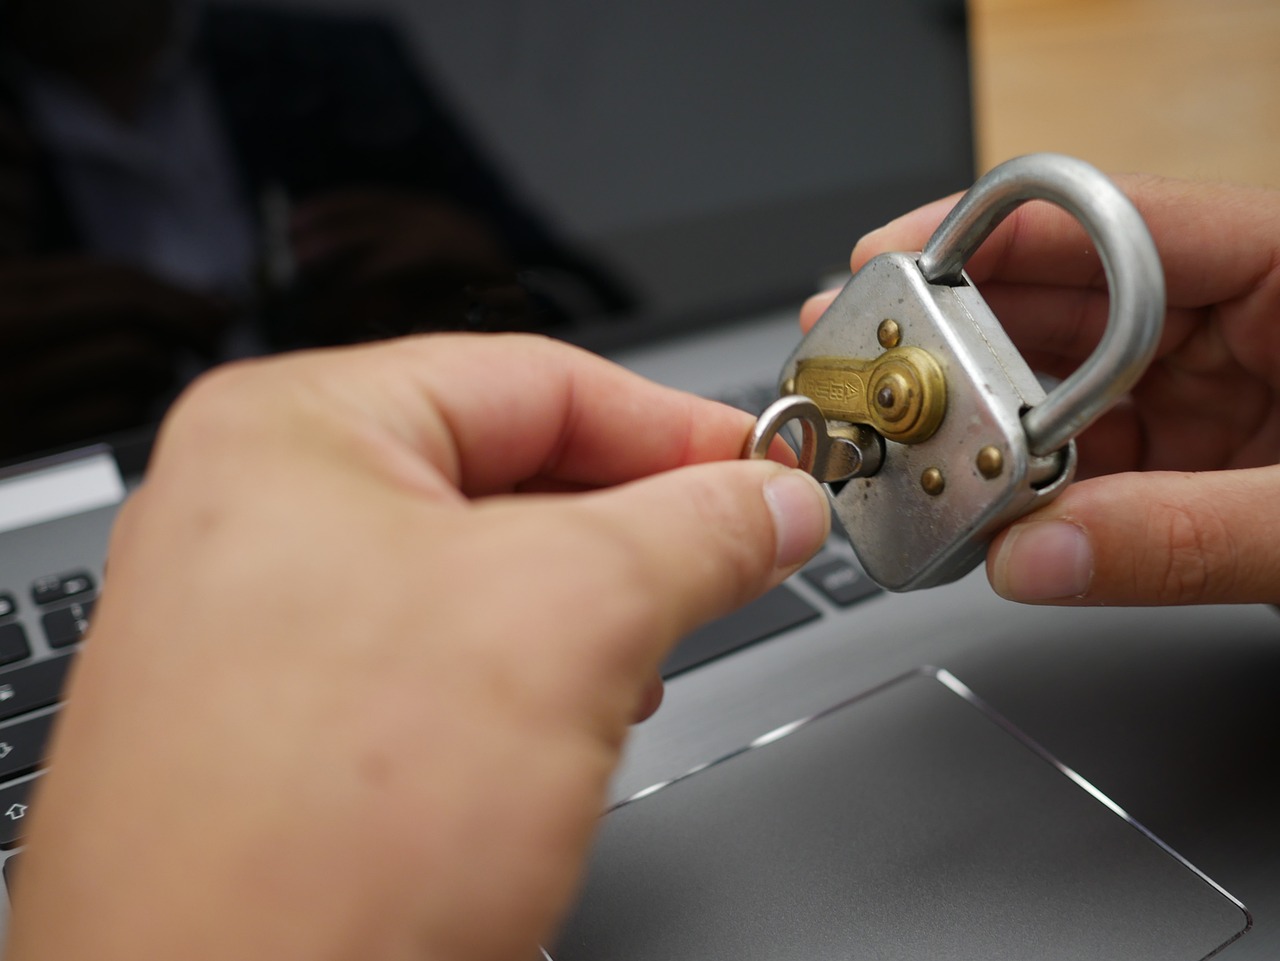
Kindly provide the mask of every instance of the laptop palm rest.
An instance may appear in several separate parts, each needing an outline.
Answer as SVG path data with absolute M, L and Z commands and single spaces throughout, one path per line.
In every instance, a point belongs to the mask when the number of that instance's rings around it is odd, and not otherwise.
M 549 954 L 553 961 L 680 961 L 886 958 L 1197 959 L 1209 956 L 1247 931 L 1250 916 L 1237 901 L 1018 732 L 945 671 L 926 670 L 909 675 L 759 740 L 724 759 L 620 805 L 605 817 L 581 900 Z

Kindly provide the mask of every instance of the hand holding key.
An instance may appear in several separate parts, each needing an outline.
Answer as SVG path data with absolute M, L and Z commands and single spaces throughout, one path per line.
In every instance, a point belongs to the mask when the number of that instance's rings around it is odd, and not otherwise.
M 988 557 L 988 574 L 998 592 L 1014 600 L 1070 604 L 1280 601 L 1280 510 L 1274 507 L 1280 483 L 1280 266 L 1280 192 L 1256 188 L 1178 182 L 1149 177 L 1122 177 L 1116 179 L 1137 206 L 1155 238 L 1166 276 L 1168 308 L 1156 359 L 1126 401 L 1102 417 L 1078 440 L 1081 481 L 997 538 Z M 1029 204 L 1016 210 L 972 257 L 965 267 L 1032 367 L 1056 377 L 1068 375 L 1094 349 L 1106 322 L 1109 301 L 1099 261 L 1081 228 L 1067 215 L 1049 205 Z M 954 197 L 922 207 L 861 239 L 851 257 L 854 271 L 884 250 L 919 250 L 954 203 Z M 809 329 L 834 295 L 811 299 L 802 313 L 802 326 Z
M 145 485 L 125 507 L 113 536 L 107 581 L 67 696 L 16 887 L 8 959 L 419 958 L 501 961 L 532 957 L 568 904 L 630 721 L 654 707 L 650 683 L 669 647 L 684 633 L 779 583 L 824 543 L 829 514 L 817 484 L 796 470 L 735 459 L 751 417 L 725 406 L 656 386 L 583 352 L 531 337 L 434 336 L 226 367 L 197 383 L 164 426 Z

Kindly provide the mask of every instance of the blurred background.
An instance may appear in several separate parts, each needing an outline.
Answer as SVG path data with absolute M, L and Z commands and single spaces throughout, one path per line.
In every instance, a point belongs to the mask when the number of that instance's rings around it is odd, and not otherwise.
M 148 426 L 200 369 L 238 356 L 441 329 L 538 330 L 600 348 L 793 306 L 845 263 L 856 237 L 916 205 L 968 186 L 975 173 L 1018 154 L 1049 149 L 1079 156 L 1104 169 L 1280 185 L 1280 0 L 788 0 L 656 0 L 613 8 L 583 0 L 475 0 L 453 5 L 412 0 L 0 0 L 0 462 Z
M 1280 187 L 1280 3 L 1275 0 L 970 0 L 979 170 L 1027 151 L 1050 149 L 1077 155 L 1109 171 L 1146 171 L 1198 179 L 1228 180 Z

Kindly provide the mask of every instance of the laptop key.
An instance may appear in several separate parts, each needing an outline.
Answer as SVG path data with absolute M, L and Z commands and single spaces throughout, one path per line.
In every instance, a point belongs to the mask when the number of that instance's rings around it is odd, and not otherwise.
M 11 848 L 20 843 L 25 833 L 31 791 L 38 778 L 33 778 L 0 788 L 0 848 Z
M 48 714 L 0 729 L 0 781 L 6 781 L 30 772 L 42 765 L 49 736 L 56 714 Z
M 0 618 L 6 617 L 16 613 L 17 607 L 16 600 L 11 593 L 4 592 L 0 592 Z
M 57 703 L 61 698 L 61 693 L 68 669 L 74 658 L 72 653 L 40 661 L 23 667 L 0 672 L 0 720 L 12 718 Z
M 880 592 L 880 588 L 854 565 L 840 557 L 808 566 L 802 571 L 802 575 L 807 582 L 820 591 L 833 603 L 842 606 L 848 606 Z
M 785 585 L 780 585 L 748 605 L 695 631 L 680 642 L 662 665 L 661 674 L 665 679 L 819 617 L 820 612 Z
M 90 599 L 75 603 L 67 607 L 50 611 L 42 616 L 42 622 L 46 637 L 50 645 L 55 648 L 64 647 L 79 642 L 88 628 L 95 601 Z
M 37 580 L 32 586 L 31 591 L 34 602 L 39 605 L 45 605 L 68 599 L 93 591 L 96 585 L 91 574 L 83 569 L 76 571 L 43 577 Z
M 31 652 L 24 628 L 20 623 L 0 624 L 0 664 L 5 664 L 20 660 L 30 656 Z

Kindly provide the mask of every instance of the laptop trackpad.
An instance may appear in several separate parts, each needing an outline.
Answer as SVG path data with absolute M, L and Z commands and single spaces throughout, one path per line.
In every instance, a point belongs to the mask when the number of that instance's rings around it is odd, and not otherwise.
M 1201 959 L 1240 935 L 1249 919 L 1237 902 L 1051 761 L 945 673 L 929 671 L 904 677 L 615 809 L 605 819 L 579 907 L 549 955 L 556 961 L 681 961 L 885 958 Z

